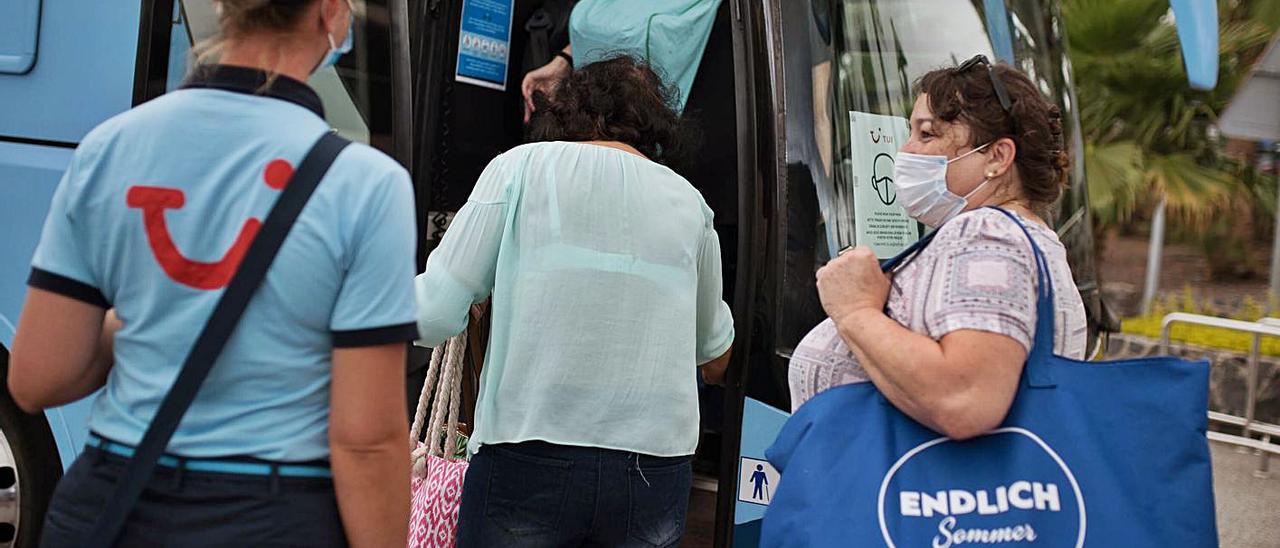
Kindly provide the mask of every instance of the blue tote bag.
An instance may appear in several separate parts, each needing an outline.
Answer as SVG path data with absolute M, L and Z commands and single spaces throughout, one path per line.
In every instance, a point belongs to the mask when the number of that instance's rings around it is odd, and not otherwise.
M 1000 428 L 962 443 L 940 436 L 891 406 L 869 381 L 830 389 L 809 400 L 789 419 L 766 456 L 782 475 L 762 527 L 762 546 L 871 546 L 948 548 L 953 546 L 1108 547 L 1218 546 L 1209 451 L 1205 435 L 1209 363 L 1161 357 L 1089 363 L 1053 355 L 1054 304 L 1050 274 L 1042 251 L 1030 240 L 1039 271 L 1036 333 L 1012 407 Z M 927 238 L 884 265 L 887 270 L 929 243 Z

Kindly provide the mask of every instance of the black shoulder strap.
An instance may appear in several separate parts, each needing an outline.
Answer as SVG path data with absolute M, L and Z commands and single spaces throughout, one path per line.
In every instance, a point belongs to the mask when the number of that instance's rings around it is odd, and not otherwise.
M 350 142 L 328 131 L 309 151 L 269 214 L 188 355 L 174 384 L 165 397 L 121 477 L 117 481 L 115 492 L 99 516 L 90 536 L 85 541 L 85 546 L 113 546 L 130 513 L 151 477 L 158 460 L 164 452 L 179 423 L 233 332 L 297 218 L 336 157 Z

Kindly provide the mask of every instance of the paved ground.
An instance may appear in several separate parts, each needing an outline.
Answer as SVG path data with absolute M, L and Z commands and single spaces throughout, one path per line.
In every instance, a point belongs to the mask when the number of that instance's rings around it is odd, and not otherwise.
M 1252 472 L 1257 469 L 1258 458 L 1250 454 L 1241 454 L 1232 446 L 1211 442 L 1219 533 L 1222 548 L 1280 548 L 1280 458 L 1273 458 L 1271 464 L 1271 477 L 1264 479 L 1255 477 Z

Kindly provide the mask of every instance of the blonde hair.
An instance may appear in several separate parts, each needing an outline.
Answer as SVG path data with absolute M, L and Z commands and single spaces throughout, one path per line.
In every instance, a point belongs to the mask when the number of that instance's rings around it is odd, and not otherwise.
M 279 32 L 286 32 L 295 28 L 303 12 L 319 0 L 296 0 L 285 2 L 273 2 L 269 0 L 215 0 L 221 26 L 224 36 L 233 38 L 244 34 L 258 31 Z
M 297 25 L 303 13 L 318 0 L 296 0 L 288 2 L 273 2 L 269 0 L 214 0 L 214 6 L 218 17 L 220 30 L 218 34 L 195 45 L 192 52 L 194 62 L 190 64 L 193 69 L 216 61 L 228 40 L 259 32 L 284 33 L 292 31 Z

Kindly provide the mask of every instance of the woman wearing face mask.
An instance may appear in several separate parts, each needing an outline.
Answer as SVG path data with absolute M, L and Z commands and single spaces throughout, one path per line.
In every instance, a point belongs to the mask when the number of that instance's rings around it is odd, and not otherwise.
M 83 139 L 55 196 L 33 264 L 30 288 L 13 346 L 8 381 L 15 402 L 32 413 L 98 392 L 91 415 L 89 443 L 58 485 L 43 530 L 44 546 L 80 546 L 105 540 L 88 537 L 98 515 L 109 505 L 118 479 L 258 228 L 308 150 L 329 130 L 319 95 L 304 83 L 313 71 L 330 66 L 350 45 L 354 6 L 347 0 L 220 0 L 222 36 L 215 48 L 221 63 L 198 67 L 182 88 L 107 121 Z M 339 154 L 298 217 L 244 315 L 178 427 L 116 542 L 121 545 L 221 546 L 242 545 L 402 545 L 407 534 L 409 500 L 403 365 L 406 342 L 416 338 L 413 286 L 414 226 L 411 182 L 405 169 L 369 146 L 352 144 Z
M 900 410 L 931 429 L 957 440 L 973 437 L 998 426 L 1010 408 L 1034 334 L 1037 271 L 1030 244 L 1019 225 L 1025 225 L 1049 261 L 1056 304 L 1055 353 L 1066 357 L 1083 358 L 1086 344 L 1086 318 L 1061 242 L 1040 213 L 1057 200 L 1065 183 L 1067 166 L 1058 108 L 1045 100 L 1028 77 L 1004 65 L 990 65 L 981 55 L 958 67 L 933 71 L 919 79 L 909 138 L 896 160 L 894 183 L 909 215 L 937 229 L 933 242 L 898 270 L 884 275 L 874 254 L 864 246 L 848 250 L 819 270 L 817 285 L 828 318 L 801 342 L 791 362 L 790 381 L 794 408 L 819 392 L 838 385 L 869 380 Z M 1016 215 L 1018 222 L 986 206 L 996 206 Z

